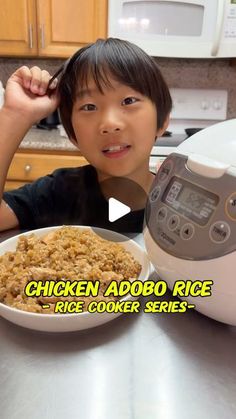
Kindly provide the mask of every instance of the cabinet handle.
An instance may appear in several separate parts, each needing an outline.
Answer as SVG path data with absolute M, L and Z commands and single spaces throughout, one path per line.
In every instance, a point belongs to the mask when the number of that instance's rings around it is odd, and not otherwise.
M 29 24 L 29 48 L 32 49 L 33 47 L 33 31 L 32 24 Z
M 26 164 L 24 169 L 25 171 L 25 173 L 29 173 L 31 171 L 32 167 L 30 164 Z
M 45 35 L 44 28 L 44 24 L 42 24 L 41 28 L 40 26 L 41 38 L 41 48 L 44 49 L 45 47 Z

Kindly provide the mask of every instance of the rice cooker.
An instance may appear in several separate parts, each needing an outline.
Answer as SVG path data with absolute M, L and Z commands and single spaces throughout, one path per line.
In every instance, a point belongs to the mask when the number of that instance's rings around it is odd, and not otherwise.
M 212 281 L 211 296 L 179 297 L 195 305 L 196 310 L 216 320 L 232 325 L 236 325 L 236 181 L 236 118 L 209 127 L 195 134 L 176 148 L 176 152 L 169 155 L 165 160 L 157 173 L 148 197 L 145 214 L 144 240 L 150 259 L 161 279 L 166 281 L 168 288 L 172 289 L 176 280 L 191 281 Z

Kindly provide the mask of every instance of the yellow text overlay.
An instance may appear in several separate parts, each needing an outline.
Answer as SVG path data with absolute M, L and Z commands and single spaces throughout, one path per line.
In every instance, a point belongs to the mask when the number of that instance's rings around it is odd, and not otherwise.
M 180 298 L 184 301 L 147 301 L 143 309 L 139 301 L 127 301 L 127 297 L 133 298 L 154 296 L 159 297 L 164 297 L 168 289 L 168 284 L 162 280 L 155 281 L 151 280 L 144 281 L 138 280 L 131 281 L 125 280 L 119 282 L 112 280 L 107 286 L 103 294 L 104 300 L 98 302 L 96 298 L 99 294 L 100 280 L 82 280 L 76 281 L 62 280 L 56 281 L 52 280 L 40 281 L 31 280 L 25 287 L 25 294 L 29 297 L 57 297 L 57 299 L 71 297 L 94 297 L 94 300 L 90 301 L 85 311 L 84 307 L 85 301 L 56 301 L 54 309 L 55 313 L 80 313 L 87 311 L 90 313 L 137 313 L 142 309 L 146 313 L 160 313 L 165 312 L 169 313 L 184 312 L 188 309 L 196 307 L 184 300 L 184 297 L 210 297 L 212 294 L 211 288 L 214 282 L 210 280 L 203 281 L 199 280 L 192 281 L 190 280 L 178 280 L 174 283 L 171 296 Z M 42 308 L 49 308 L 50 304 L 45 304 Z M 121 300 L 126 296 L 126 301 Z M 106 301 L 107 297 L 109 297 L 110 301 Z

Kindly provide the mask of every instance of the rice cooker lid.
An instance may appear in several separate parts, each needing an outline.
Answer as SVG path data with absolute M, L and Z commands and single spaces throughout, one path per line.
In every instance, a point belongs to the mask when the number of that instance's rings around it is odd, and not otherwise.
M 230 171 L 235 174 L 236 172 L 236 119 L 231 119 L 211 126 L 198 132 L 180 144 L 177 148 L 177 152 L 189 156 L 198 155 L 210 160 L 214 162 L 214 165 L 217 162 L 222 164 L 226 167 L 230 168 Z
M 236 250 L 236 174 L 228 162 L 216 161 L 202 155 L 194 154 L 188 155 L 180 153 L 180 146 L 178 152 L 172 154 L 164 161 L 157 174 L 150 191 L 145 212 L 145 223 L 155 243 L 168 253 L 179 258 L 191 260 L 204 260 L 217 258 Z

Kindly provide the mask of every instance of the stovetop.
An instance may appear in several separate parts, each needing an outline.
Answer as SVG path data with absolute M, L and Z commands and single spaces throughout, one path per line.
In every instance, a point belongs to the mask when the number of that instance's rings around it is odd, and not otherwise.
M 226 119 L 227 111 L 227 90 L 193 89 L 178 89 L 174 88 L 170 90 L 173 102 L 173 108 L 170 117 L 170 121 L 168 129 L 163 136 L 157 139 L 152 149 L 151 156 L 157 156 L 161 155 L 163 156 L 167 155 L 175 151 L 175 148 L 190 136 L 196 133 L 199 129 L 203 129 L 211 125 Z
M 182 134 L 173 134 L 170 136 L 163 136 L 157 139 L 154 144 L 154 147 L 157 146 L 176 147 L 177 146 L 187 138 L 189 137 L 184 133 Z

